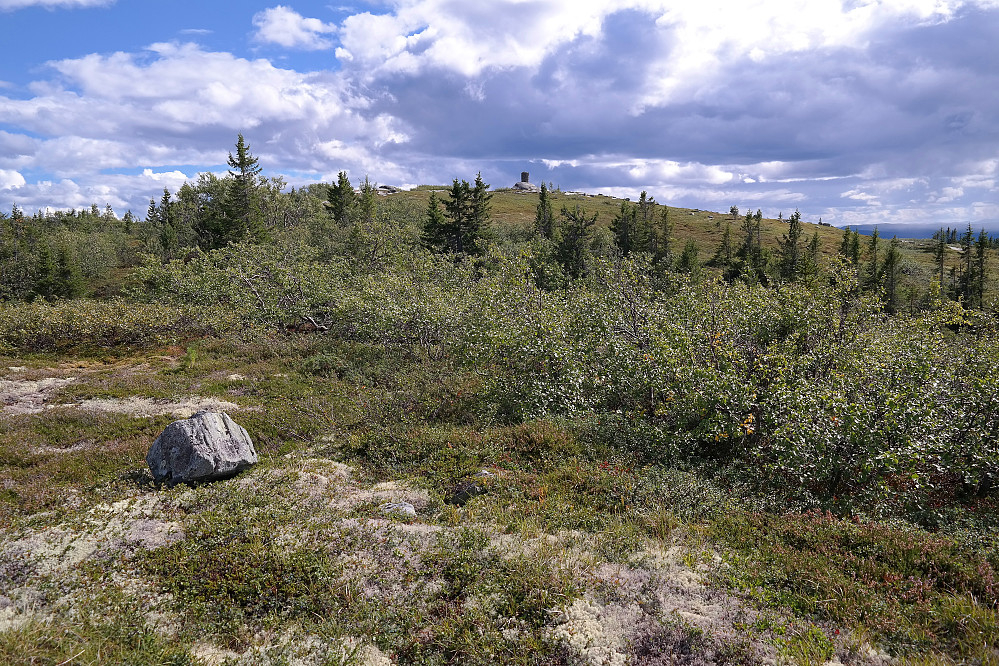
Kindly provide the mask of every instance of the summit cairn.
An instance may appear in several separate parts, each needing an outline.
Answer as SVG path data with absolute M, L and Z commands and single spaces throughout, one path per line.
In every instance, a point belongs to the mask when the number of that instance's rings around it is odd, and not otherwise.
M 513 185 L 513 189 L 524 192 L 539 192 L 540 188 L 534 185 L 529 182 L 529 172 L 522 172 L 521 177 L 521 181 Z

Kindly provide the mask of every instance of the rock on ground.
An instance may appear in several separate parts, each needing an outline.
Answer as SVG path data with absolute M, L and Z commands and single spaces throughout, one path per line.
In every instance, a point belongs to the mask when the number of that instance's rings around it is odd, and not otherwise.
M 173 486 L 179 483 L 191 483 L 228 478 L 256 463 L 258 459 L 251 440 L 246 430 L 234 422 L 227 414 L 202 411 L 189 418 L 171 423 L 155 441 L 148 452 L 146 459 L 155 481 Z

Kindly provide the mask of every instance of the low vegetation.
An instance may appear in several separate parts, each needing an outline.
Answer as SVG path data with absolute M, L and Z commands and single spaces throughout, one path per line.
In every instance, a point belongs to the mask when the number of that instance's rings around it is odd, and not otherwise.
M 997 653 L 999 342 L 989 247 L 973 261 L 899 244 L 894 259 L 848 233 L 793 221 L 688 212 L 641 197 L 634 203 L 559 193 L 490 192 L 481 180 L 378 197 L 369 182 L 356 195 L 347 178 L 284 195 L 278 183 L 260 180 L 249 147 L 239 142 L 231 176 L 186 186 L 219 205 L 185 209 L 188 193 L 152 204 L 146 221 L 106 219 L 85 233 L 119 243 L 104 268 L 61 282 L 26 258 L 0 309 L 0 663 L 252 664 L 259 663 L 764 664 L 996 663 Z M 253 437 L 262 462 L 234 479 L 194 487 L 156 488 L 143 465 L 147 447 L 168 422 L 205 405 L 222 405 Z M 7 218 L 28 249 L 62 243 L 98 211 L 41 223 L 29 233 Z M 412 504 L 415 516 L 390 511 L 398 501 Z M 745 239 L 737 241 L 728 224 L 744 225 Z

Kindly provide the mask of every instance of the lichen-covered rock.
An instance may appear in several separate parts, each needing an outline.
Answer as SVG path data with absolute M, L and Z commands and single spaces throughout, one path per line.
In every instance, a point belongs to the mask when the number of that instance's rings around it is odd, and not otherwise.
M 172 486 L 181 483 L 193 483 L 228 478 L 256 463 L 258 459 L 251 440 L 246 430 L 234 422 L 227 414 L 201 411 L 189 418 L 171 423 L 153 443 L 145 459 L 156 482 Z

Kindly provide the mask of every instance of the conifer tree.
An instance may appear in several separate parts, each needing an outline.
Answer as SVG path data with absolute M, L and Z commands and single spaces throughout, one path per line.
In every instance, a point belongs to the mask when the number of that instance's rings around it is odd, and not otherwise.
M 447 228 L 447 221 L 441 208 L 440 202 L 436 195 L 436 193 L 432 191 L 429 198 L 426 212 L 422 234 L 422 240 L 425 246 L 438 249 L 445 248 L 448 242 Z
M 882 271 L 883 275 L 884 291 L 884 298 L 885 306 L 889 313 L 895 313 L 898 309 L 898 283 L 901 267 L 901 253 L 899 249 L 900 243 L 897 236 L 893 236 L 889 244 L 888 250 L 885 254 Z
M 337 182 L 330 187 L 327 204 L 331 218 L 338 225 L 344 229 L 348 226 L 351 214 L 356 202 L 356 196 L 347 174 L 345 171 L 339 171 Z
M 373 224 L 377 211 L 377 201 L 374 186 L 366 175 L 361 187 L 361 191 L 357 206 L 361 222 L 368 225 Z
M 801 251 L 800 242 L 803 232 L 800 220 L 800 214 L 797 210 L 789 217 L 789 227 L 780 244 L 780 273 L 784 279 L 792 281 L 796 280 L 801 270 Z
M 236 155 L 229 153 L 228 164 L 231 168 L 228 174 L 235 180 L 231 189 L 230 214 L 231 218 L 226 240 L 231 241 L 238 241 L 248 237 L 260 239 L 264 236 L 264 230 L 256 208 L 255 195 L 258 184 L 258 177 L 262 169 L 258 163 L 258 159 L 251 154 L 249 145 L 245 141 L 243 135 L 239 132 L 236 145 Z
M 488 191 L 489 185 L 485 183 L 482 178 L 481 172 L 478 172 L 470 191 L 470 226 L 476 230 L 475 235 L 477 241 L 479 235 L 488 224 L 491 210 L 491 200 L 493 195 Z
M 664 206 L 660 212 L 658 223 L 654 236 L 655 242 L 655 247 L 650 248 L 655 263 L 662 263 L 668 266 L 672 263 L 673 259 L 672 244 L 674 228 L 674 223 L 669 214 L 668 206 Z
M 534 222 L 534 230 L 536 235 L 549 240 L 553 238 L 555 227 L 555 222 L 549 190 L 543 181 L 540 190 L 539 199 Z
M 588 272 L 591 260 L 590 249 L 592 231 L 598 216 L 597 212 L 590 216 L 577 204 L 572 210 L 563 205 L 560 212 L 561 218 L 557 235 L 556 256 L 567 276 L 574 279 L 580 278 Z
M 987 250 L 991 244 L 987 233 L 981 229 L 975 244 L 975 277 L 974 288 L 975 304 L 979 309 L 984 308 L 985 304 L 984 300 L 987 264 Z
M 934 235 L 934 259 L 940 292 L 942 294 L 944 290 L 944 282 L 946 247 L 946 234 L 942 226 Z
M 628 256 L 632 250 L 632 245 L 634 237 L 634 231 L 637 219 L 637 209 L 623 201 L 619 211 L 610 224 L 610 229 L 613 235 L 615 244 L 618 248 L 623 256 Z
M 879 242 L 880 238 L 877 226 L 875 226 L 872 232 L 868 245 L 869 261 L 867 271 L 867 283 L 869 288 L 873 289 L 877 289 L 880 283 L 879 246 Z

